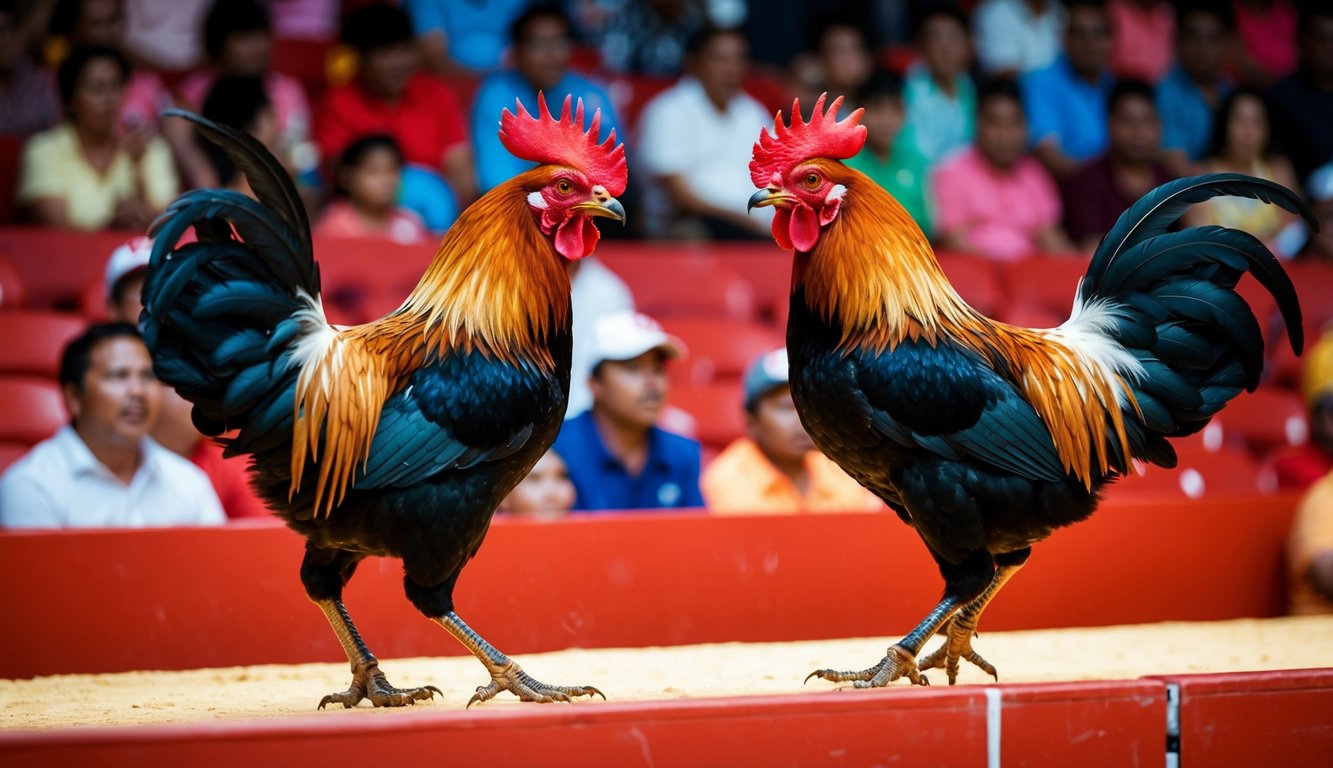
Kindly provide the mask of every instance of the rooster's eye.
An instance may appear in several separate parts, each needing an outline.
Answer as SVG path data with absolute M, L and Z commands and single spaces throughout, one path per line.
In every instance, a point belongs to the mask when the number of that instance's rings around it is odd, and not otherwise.
M 808 173 L 804 180 L 804 184 L 808 187 L 813 189 L 819 185 L 820 180 L 817 174 L 813 173 Z
M 557 192 L 562 195 L 567 195 L 572 191 L 573 187 L 571 183 L 567 180 L 563 180 L 557 181 L 556 188 Z

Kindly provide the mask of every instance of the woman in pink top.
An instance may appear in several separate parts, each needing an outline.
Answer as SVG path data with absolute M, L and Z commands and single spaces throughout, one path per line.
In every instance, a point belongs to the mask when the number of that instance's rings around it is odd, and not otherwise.
M 940 249 L 980 254 L 998 261 L 1015 261 L 1031 254 L 1069 252 L 1074 248 L 1059 225 L 1062 213 L 1058 189 L 1041 164 L 1027 153 L 1027 126 L 1017 86 L 1010 80 L 996 79 L 979 88 L 975 144 L 945 160 L 935 173 L 932 187 L 935 197 L 935 228 Z
M 404 244 L 431 244 L 433 238 L 417 214 L 396 204 L 404 160 L 401 151 L 395 141 L 387 135 L 375 135 L 362 138 L 347 146 L 337 164 L 336 177 L 339 196 L 326 209 L 314 229 L 314 235 L 324 237 L 382 239 Z
M 1167 73 L 1173 61 L 1173 45 L 1176 14 L 1171 4 L 1165 0 L 1110 0 L 1106 7 L 1113 32 L 1110 68 L 1119 76 L 1138 78 L 1155 84 Z

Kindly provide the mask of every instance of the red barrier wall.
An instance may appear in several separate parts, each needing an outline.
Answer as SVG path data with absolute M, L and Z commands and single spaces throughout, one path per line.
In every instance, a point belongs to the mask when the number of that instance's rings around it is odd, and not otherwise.
M 775 641 L 902 634 L 926 613 L 942 589 L 937 570 L 913 532 L 890 514 L 743 517 L 651 514 L 578 517 L 550 524 L 497 520 L 480 554 L 461 578 L 456 597 L 460 614 L 501 649 L 514 654 L 580 647 L 672 645 L 720 641 Z M 0 677 L 339 660 L 343 656 L 321 613 L 307 603 L 297 577 L 303 540 L 275 523 L 221 528 L 0 534 L 0 610 L 10 631 L 0 632 Z M 1035 547 L 1032 560 L 989 609 L 982 626 L 990 630 L 1278 615 L 1281 611 L 1281 549 L 1294 503 L 1288 496 L 1187 504 L 1107 503 L 1097 515 Z M 347 604 L 375 654 L 385 658 L 462 653 L 458 645 L 417 614 L 402 595 L 400 565 L 374 558 L 364 563 L 348 587 Z

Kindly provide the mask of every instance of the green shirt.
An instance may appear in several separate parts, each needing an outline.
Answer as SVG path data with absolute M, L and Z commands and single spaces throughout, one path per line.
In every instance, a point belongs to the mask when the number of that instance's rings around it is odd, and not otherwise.
M 928 238 L 933 230 L 928 203 L 928 164 L 925 157 L 908 144 L 898 140 L 892 148 L 887 161 L 883 161 L 867 146 L 854 157 L 845 161 L 848 166 L 863 173 L 890 193 L 905 208 Z

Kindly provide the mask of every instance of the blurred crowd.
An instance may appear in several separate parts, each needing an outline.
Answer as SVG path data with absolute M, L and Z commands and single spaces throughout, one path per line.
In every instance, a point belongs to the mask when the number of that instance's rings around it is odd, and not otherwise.
M 807 113 L 820 92 L 845 97 L 840 113 L 863 107 L 870 140 L 852 164 L 892 191 L 937 245 L 1009 262 L 1029 254 L 1088 251 L 1126 204 L 1163 180 L 1194 172 L 1237 170 L 1305 190 L 1329 220 L 1333 189 L 1315 173 L 1333 154 L 1333 7 L 1289 0 L 1106 0 L 986 0 L 963 2 L 744 0 L 496 0 L 491 2 L 314 0 L 5 0 L 0 5 L 0 220 L 81 229 L 141 229 L 183 188 L 207 185 L 245 189 L 245 179 L 180 120 L 160 116 L 173 105 L 249 132 L 278 155 L 299 184 L 319 235 L 430 243 L 478 195 L 527 167 L 502 149 L 496 131 L 499 113 L 519 101 L 534 112 L 538 90 L 555 106 L 569 94 L 602 113 L 602 134 L 616 130 L 631 158 L 630 237 L 732 239 L 765 237 L 771 210 L 743 211 L 750 184 L 745 165 L 758 130 L 798 95 Z M 1245 226 L 1285 257 L 1333 258 L 1333 246 L 1278 209 L 1248 201 L 1220 201 L 1191 212 L 1192 222 Z M 1028 203 L 1015 211 L 992 203 L 1014 195 Z
M 401 0 L 0 0 L 0 223 L 139 233 L 184 189 L 214 185 L 249 192 L 244 175 L 166 108 L 182 108 L 251 134 L 282 162 L 301 192 L 317 236 L 430 245 L 476 197 L 531 165 L 507 153 L 496 136 L 500 113 L 518 103 L 535 114 L 538 91 L 555 110 L 568 95 L 601 112 L 600 131 L 624 140 L 630 164 L 629 227 L 605 235 L 660 240 L 766 240 L 771 209 L 744 210 L 753 188 L 746 165 L 759 131 L 798 97 L 807 118 L 821 92 L 838 98 L 841 117 L 861 108 L 869 140 L 850 164 L 893 193 L 937 248 L 1007 263 L 1038 254 L 1087 254 L 1131 202 L 1164 181 L 1193 173 L 1239 171 L 1303 191 L 1324 226 L 1316 233 L 1279 208 L 1251 200 L 1221 199 L 1190 209 L 1184 223 L 1234 226 L 1255 234 L 1283 258 L 1333 262 L 1333 4 L 1287 0 L 985 0 L 962 2 L 747 0 Z M 814 450 L 794 413 L 781 349 L 754 358 L 742 381 L 745 434 L 706 461 L 684 415 L 668 406 L 666 368 L 684 346 L 635 307 L 625 283 L 593 258 L 574 267 L 575 359 L 569 418 L 554 449 L 502 505 L 502 513 L 545 518 L 610 509 L 707 507 L 721 513 L 884 509 L 880 503 Z M 131 240 L 107 264 L 109 324 L 95 326 L 66 349 L 59 378 L 73 423 L 14 465 L 0 485 L 0 525 L 206 524 L 261 514 L 239 468 L 193 430 L 184 401 L 153 389 L 147 354 L 133 327 L 146 244 Z M 1313 441 L 1279 470 L 1317 488 L 1307 509 L 1330 510 L 1332 367 L 1305 388 Z M 160 500 L 195 491 L 204 477 L 219 498 L 173 517 L 147 519 Z M 1333 573 L 1331 540 L 1295 557 L 1304 576 Z M 64 520 L 61 508 L 102 509 L 101 516 Z M 1333 535 L 1333 523 L 1317 522 L 1304 529 Z

